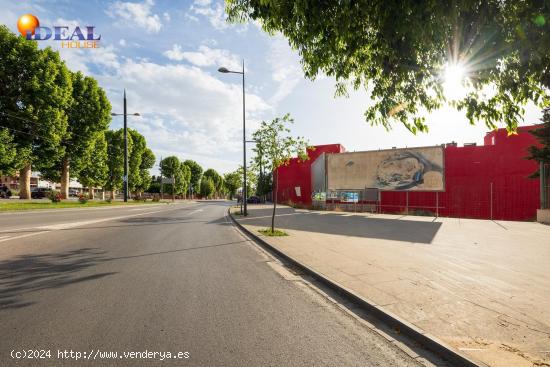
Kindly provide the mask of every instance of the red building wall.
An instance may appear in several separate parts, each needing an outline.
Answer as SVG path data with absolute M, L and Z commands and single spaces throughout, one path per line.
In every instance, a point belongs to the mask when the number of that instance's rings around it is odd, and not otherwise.
M 445 192 L 436 193 L 430 192 L 416 192 L 412 191 L 408 193 L 408 211 L 436 212 L 436 205 L 440 216 L 486 219 L 511 220 L 531 220 L 535 218 L 539 202 L 539 181 L 527 177 L 538 169 L 536 162 L 524 159 L 528 155 L 527 148 L 537 142 L 528 131 L 538 126 L 518 127 L 518 135 L 508 136 L 504 128 L 486 134 L 483 146 L 467 146 L 463 147 L 449 146 L 445 147 Z M 309 155 L 313 158 L 300 164 L 295 159 L 288 165 L 278 170 L 279 178 L 278 201 L 299 203 L 305 205 L 311 205 L 311 164 L 321 152 L 341 152 L 345 149 L 339 144 L 321 146 Z M 380 211 L 387 213 L 405 213 L 407 206 L 407 192 L 381 191 Z M 294 186 L 301 186 L 301 197 L 296 196 Z
M 305 205 L 311 205 L 311 164 L 323 153 L 341 153 L 346 151 L 341 144 L 331 144 L 329 145 L 321 145 L 315 146 L 313 150 L 308 149 L 309 160 L 301 162 L 296 158 L 291 159 L 287 166 L 283 166 L 278 168 L 274 177 L 277 181 L 277 201 L 280 203 L 286 203 L 290 202 Z M 300 187 L 300 197 L 296 193 L 296 187 Z

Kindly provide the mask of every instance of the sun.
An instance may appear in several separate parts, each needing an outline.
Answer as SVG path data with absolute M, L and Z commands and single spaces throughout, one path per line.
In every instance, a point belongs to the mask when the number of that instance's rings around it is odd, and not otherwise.
M 449 100 L 456 100 L 461 99 L 465 96 L 467 91 L 466 88 L 465 83 L 467 80 L 467 72 L 466 68 L 463 64 L 459 63 L 447 63 L 444 70 L 443 81 L 443 85 L 445 97 Z

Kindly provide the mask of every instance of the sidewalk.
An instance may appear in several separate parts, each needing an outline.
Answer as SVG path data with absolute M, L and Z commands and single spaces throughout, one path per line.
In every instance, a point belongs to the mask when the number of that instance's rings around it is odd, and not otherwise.
M 352 213 L 343 213 L 301 210 L 282 206 L 277 209 L 276 227 L 287 232 L 288 237 L 264 237 L 257 230 L 269 227 L 272 207 L 264 205 L 249 205 L 249 217 L 233 216 L 246 228 L 291 257 L 356 293 L 385 310 L 411 323 L 442 340 L 457 350 L 491 366 L 550 366 L 550 226 L 528 222 L 515 222 Z

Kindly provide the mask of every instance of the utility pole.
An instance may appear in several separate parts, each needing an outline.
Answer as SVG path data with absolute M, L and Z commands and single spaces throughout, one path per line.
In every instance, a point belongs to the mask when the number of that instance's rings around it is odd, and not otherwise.
M 160 189 L 161 201 L 163 198 L 163 185 L 164 185 L 163 181 L 163 177 L 161 168 L 162 156 L 161 156 L 159 164 L 160 176 Z
M 124 88 L 123 114 L 124 116 L 124 175 L 123 180 L 124 198 L 124 202 L 128 202 L 128 151 L 127 128 L 127 108 L 126 93 Z
M 246 133 L 245 110 L 245 69 L 244 58 L 242 64 L 242 82 L 243 86 L 242 90 L 243 94 L 243 162 L 244 178 L 243 197 L 244 207 L 244 211 L 243 216 L 247 216 L 247 180 L 246 157 Z

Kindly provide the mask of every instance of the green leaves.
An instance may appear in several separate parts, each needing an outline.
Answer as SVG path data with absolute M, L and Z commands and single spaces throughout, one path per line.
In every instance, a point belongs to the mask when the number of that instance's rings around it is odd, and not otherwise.
M 10 133 L 8 129 L 4 128 L 0 128 L 0 176 L 5 175 L 11 175 L 15 171 L 16 165 L 16 161 L 17 153 L 16 146 Z
M 482 121 L 491 129 L 503 121 L 511 132 L 522 119 L 523 107 L 528 101 L 533 101 L 541 107 L 549 103 L 546 91 L 550 86 L 550 33 L 548 27 L 550 16 L 550 4 L 546 1 L 501 1 L 497 0 L 431 1 L 330 1 L 320 2 L 285 0 L 226 0 L 226 9 L 230 21 L 258 20 L 266 32 L 273 33 L 281 32 L 300 55 L 305 76 L 311 79 L 322 73 L 336 78 L 336 95 L 346 95 L 348 88 L 368 90 L 373 101 L 367 108 L 365 114 L 367 122 L 390 128 L 393 122 L 400 122 L 413 133 L 427 131 L 425 116 L 449 102 L 442 87 L 445 64 L 462 63 L 468 71 L 464 83 L 469 86 L 469 94 L 450 104 L 465 114 L 471 124 Z
M 289 135 L 290 130 L 286 125 L 295 121 L 287 114 L 280 118 L 278 117 L 269 122 L 262 121 L 260 128 L 252 135 L 257 144 L 258 152 L 261 146 L 261 158 L 265 167 L 269 167 L 271 172 L 275 171 L 278 167 L 288 164 L 289 160 L 296 156 L 303 160 L 309 159 L 307 153 L 308 144 L 303 138 L 299 137 L 295 138 Z

